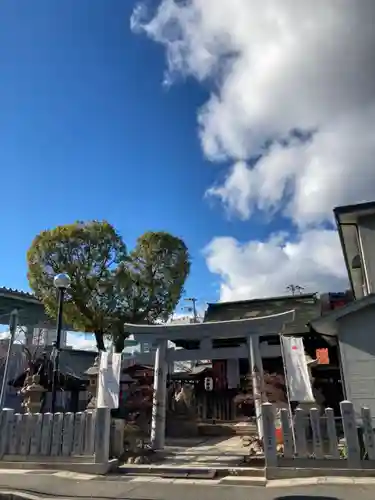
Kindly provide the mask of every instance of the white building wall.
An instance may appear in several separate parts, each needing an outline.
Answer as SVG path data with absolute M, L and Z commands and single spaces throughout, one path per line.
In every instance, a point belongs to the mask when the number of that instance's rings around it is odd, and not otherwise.
M 34 328 L 33 335 L 33 340 L 31 344 L 41 346 L 49 346 L 56 342 L 57 337 L 56 333 L 56 329 Z M 67 331 L 61 331 L 61 347 L 66 347 L 67 341 Z
M 375 425 L 375 337 L 373 334 L 373 326 L 375 323 L 375 305 L 343 317 L 339 322 L 339 340 L 340 352 L 346 399 L 353 402 L 357 417 L 360 417 L 361 407 L 365 406 L 370 408 Z

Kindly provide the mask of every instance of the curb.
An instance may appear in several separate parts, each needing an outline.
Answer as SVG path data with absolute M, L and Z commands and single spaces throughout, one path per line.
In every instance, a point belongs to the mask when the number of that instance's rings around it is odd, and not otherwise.
M 164 477 L 141 474 L 142 475 L 132 475 L 128 478 L 130 483 L 154 483 L 182 485 L 195 484 L 210 486 L 231 486 L 275 488 L 289 488 L 305 486 L 338 486 L 343 485 L 352 486 L 356 485 L 369 486 L 375 486 L 375 477 L 345 477 L 331 476 L 300 478 L 278 479 L 268 480 L 263 476 L 245 476 L 227 475 L 221 478 L 216 479 L 190 477 Z M 100 476 L 75 473 L 66 471 L 46 471 L 12 470 L 5 471 L 4 469 L 5 474 L 0 473 L 0 475 L 19 475 L 33 473 L 32 476 L 45 476 L 76 481 L 92 481 L 107 482 L 106 477 L 101 478 Z M 0 494 L 11 495 L 33 499 L 33 492 L 25 490 L 11 490 L 5 485 L 4 489 L 0 488 Z M 39 499 L 42 497 L 55 497 L 55 495 L 46 493 L 42 495 L 35 495 Z M 119 475 L 118 482 L 123 481 Z
M 25 491 L 11 490 L 0 490 L 0 495 L 3 497 L 8 497 L 9 500 L 16 500 L 20 499 L 29 500 L 39 500 L 42 498 L 48 498 L 48 496 L 34 493 L 30 493 Z M 55 497 L 52 495 L 50 495 L 51 499 L 53 496 L 54 500 L 55 500 L 59 497 Z
M 360 485 L 364 486 L 375 485 L 375 478 L 371 477 L 367 478 L 363 477 L 362 478 L 350 477 L 319 477 L 272 480 L 268 480 L 258 477 L 242 477 L 228 476 L 219 481 L 219 485 L 232 486 L 277 488 L 289 488 L 304 486 L 329 486 L 350 485 L 348 486 Z
M 263 487 L 267 486 L 267 480 L 263 477 L 236 476 L 227 476 L 219 481 L 219 486 L 236 486 Z
M 266 487 L 271 488 L 288 488 L 302 486 L 327 485 L 325 486 L 346 485 L 375 485 L 375 477 L 341 477 L 327 476 L 325 477 L 297 478 L 293 479 L 288 479 L 268 480 L 266 486 Z

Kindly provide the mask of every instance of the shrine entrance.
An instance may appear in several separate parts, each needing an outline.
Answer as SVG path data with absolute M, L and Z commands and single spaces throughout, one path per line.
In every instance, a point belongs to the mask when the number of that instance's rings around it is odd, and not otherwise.
M 166 325 L 141 325 L 125 324 L 126 333 L 134 335 L 134 339 L 141 343 L 147 343 L 155 348 L 150 352 L 137 354 L 136 359 L 138 363 L 154 365 L 154 391 L 152 411 L 151 436 L 150 435 L 151 447 L 155 450 L 161 450 L 165 447 L 166 418 L 169 403 L 168 392 L 168 374 L 172 365 L 177 362 L 208 360 L 224 360 L 228 361 L 233 360 L 247 359 L 250 373 L 252 377 L 252 387 L 254 395 L 259 393 L 263 377 L 263 364 L 259 340 L 261 335 L 279 335 L 287 324 L 294 321 L 294 310 L 268 316 L 237 320 L 212 322 L 192 324 Z M 261 423 L 261 402 L 254 396 L 256 427 L 260 436 L 262 432 Z M 182 340 L 189 340 L 189 348 L 181 349 L 176 349 L 169 346 L 170 342 L 175 343 Z M 231 411 L 228 407 L 229 402 L 222 402 L 221 410 L 231 416 Z M 181 396 L 181 403 L 192 395 L 186 391 Z M 182 426 L 182 417 L 177 425 Z M 185 408 L 189 408 L 189 404 L 185 404 Z M 213 414 L 212 406 L 209 411 Z

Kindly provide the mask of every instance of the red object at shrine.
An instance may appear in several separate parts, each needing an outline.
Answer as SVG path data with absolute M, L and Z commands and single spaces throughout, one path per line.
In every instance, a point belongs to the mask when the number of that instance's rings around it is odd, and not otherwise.
M 330 361 L 329 360 L 329 355 L 328 348 L 321 348 L 316 350 L 316 357 L 318 361 L 318 364 L 324 365 L 328 365 Z
M 352 296 L 348 291 L 343 293 L 332 293 L 322 294 L 321 299 L 322 314 L 326 314 L 333 310 L 335 310 L 344 307 L 354 300 Z
M 348 303 L 348 301 L 344 300 L 338 300 L 336 301 L 332 301 L 331 304 L 331 309 L 333 310 L 346 306 Z
M 283 434 L 281 426 L 280 428 L 276 428 L 275 434 L 276 438 L 276 443 L 279 444 L 283 444 Z

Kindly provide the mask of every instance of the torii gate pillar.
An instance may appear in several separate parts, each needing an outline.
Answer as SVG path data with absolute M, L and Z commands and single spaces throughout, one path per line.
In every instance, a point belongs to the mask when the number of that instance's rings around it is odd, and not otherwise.
M 258 434 L 259 438 L 263 439 L 262 411 L 262 408 L 264 388 L 264 382 L 263 378 L 264 376 L 262 358 L 260 350 L 260 342 L 259 335 L 252 335 L 247 337 L 247 341 L 249 352 L 249 365 L 252 381 L 254 404 Z
M 152 413 L 151 434 L 151 446 L 153 450 L 159 450 L 164 448 L 165 442 L 165 431 L 166 409 L 166 391 L 168 367 L 167 354 L 167 339 L 162 339 L 158 341 L 158 346 L 156 351 L 154 373 L 154 387 Z

